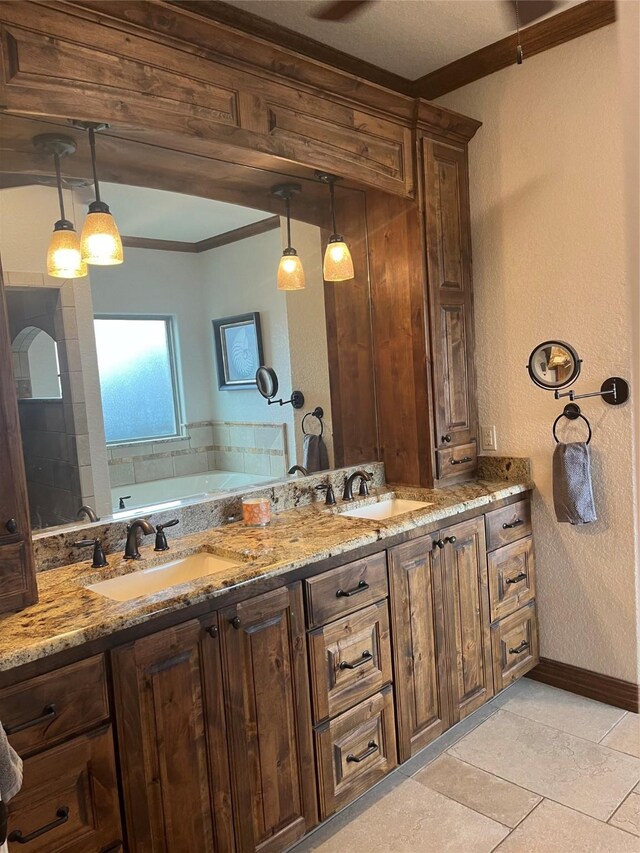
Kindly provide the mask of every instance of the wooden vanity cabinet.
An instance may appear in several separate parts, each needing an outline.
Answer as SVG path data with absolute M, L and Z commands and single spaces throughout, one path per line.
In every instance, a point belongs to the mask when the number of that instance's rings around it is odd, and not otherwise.
M 26 480 L 12 364 L 11 341 L 8 328 L 7 308 L 0 268 L 0 613 L 20 609 L 37 601 L 37 593 L 31 536 Z
M 301 587 L 299 583 L 260 595 L 202 619 L 196 619 L 142 638 L 115 650 L 112 655 L 125 814 L 130 849 L 136 853 L 164 853 L 280 851 L 301 837 L 318 822 L 311 730 L 311 716 Z
M 442 579 L 443 563 L 437 543 L 439 537 L 437 532 L 396 546 L 389 550 L 390 597 L 396 684 L 396 696 L 400 761 L 404 761 L 441 735 L 451 724 L 448 696 Z
M 198 850 L 234 851 L 224 709 L 217 620 L 215 614 L 206 621 L 193 620 L 139 639 L 112 652 L 115 706 L 118 732 L 126 826 L 130 850 L 136 853 L 185 853 Z
M 474 353 L 474 330 L 469 199 L 469 182 L 466 144 L 426 137 L 422 138 L 422 159 L 424 183 L 424 219 L 433 377 L 433 403 L 435 464 L 435 479 L 443 483 L 471 478 L 477 466 L 477 410 Z
M 220 636 L 228 730 L 230 768 L 237 851 L 283 851 L 317 824 L 317 806 L 308 669 L 301 583 L 296 583 L 258 596 L 220 611 Z

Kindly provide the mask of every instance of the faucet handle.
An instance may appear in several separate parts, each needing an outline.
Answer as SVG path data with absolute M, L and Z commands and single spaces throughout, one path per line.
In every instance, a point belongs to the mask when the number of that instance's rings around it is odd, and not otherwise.
M 314 487 L 319 491 L 326 491 L 325 505 L 330 506 L 334 506 L 336 503 L 335 493 L 331 484 L 320 484 Z
M 165 551 L 169 549 L 169 547 L 164 529 L 179 524 L 179 519 L 176 518 L 163 524 L 156 524 L 156 534 L 154 551 L 159 552 Z
M 366 476 L 361 475 L 359 489 L 359 495 L 364 497 L 369 496 L 369 492 L 368 481 L 369 483 L 374 475 L 370 472 L 363 472 Z
M 86 547 L 93 546 L 92 568 L 100 568 L 108 566 L 108 564 L 101 541 L 98 537 L 94 539 L 86 539 L 73 543 L 73 547 Z

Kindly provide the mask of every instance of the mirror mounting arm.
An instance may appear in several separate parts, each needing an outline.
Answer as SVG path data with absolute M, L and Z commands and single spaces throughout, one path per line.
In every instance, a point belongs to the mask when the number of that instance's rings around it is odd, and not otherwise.
M 577 394 L 572 390 L 562 393 L 558 390 L 554 391 L 554 396 L 557 400 L 568 396 L 571 401 L 594 397 L 602 397 L 604 401 L 612 405 L 619 405 L 627 401 L 629 394 L 629 384 L 625 379 L 618 377 L 611 377 L 602 384 L 600 391 L 581 394 Z
M 295 409 L 301 409 L 304 405 L 304 394 L 300 391 L 293 391 L 289 400 L 285 400 L 281 399 L 279 400 L 267 399 L 268 405 L 277 404 L 283 406 L 290 403 Z

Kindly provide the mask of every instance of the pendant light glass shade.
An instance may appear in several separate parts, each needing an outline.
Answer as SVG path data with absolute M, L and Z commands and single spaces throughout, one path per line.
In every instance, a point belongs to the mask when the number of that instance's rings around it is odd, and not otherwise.
M 285 206 L 287 233 L 287 246 L 284 250 L 279 265 L 277 275 L 277 288 L 282 291 L 297 291 L 305 288 L 305 276 L 301 261 L 291 243 L 291 232 L 290 201 L 292 196 L 300 192 L 301 188 L 300 184 L 280 184 L 272 187 L 272 195 L 285 200 Z
M 114 219 L 109 211 L 108 206 L 103 203 L 94 202 L 90 206 L 82 231 L 80 242 L 82 257 L 85 263 L 102 266 L 115 265 L 123 262 L 123 247 L 119 232 Z M 92 209 L 99 204 L 101 209 Z
M 325 252 L 323 264 L 323 277 L 325 281 L 343 281 L 353 279 L 355 275 L 353 262 L 350 251 L 342 236 L 337 232 L 335 204 L 335 182 L 339 180 L 336 176 L 322 172 L 316 172 L 316 177 L 324 183 L 328 184 L 330 191 L 330 205 L 332 224 L 332 232 Z
M 292 291 L 304 289 L 305 285 L 305 279 L 304 272 L 301 261 L 295 249 L 285 249 L 279 265 L 277 276 L 277 289 L 285 291 Z
M 34 147 L 39 153 L 52 156 L 54 161 L 60 218 L 55 222 L 47 253 L 47 274 L 52 277 L 68 279 L 86 277 L 88 268 L 81 258 L 80 241 L 73 224 L 65 215 L 60 162 L 61 158 L 74 154 L 76 150 L 76 144 L 73 138 L 58 134 L 41 134 L 33 138 Z
M 94 182 L 95 200 L 89 206 L 88 213 L 82 231 L 80 243 L 83 261 L 89 264 L 101 266 L 117 265 L 123 263 L 123 248 L 121 238 L 116 224 L 107 204 L 101 200 L 99 183 L 97 173 L 95 142 L 95 132 L 109 126 L 92 123 L 77 123 L 88 130 Z
M 49 276 L 67 279 L 85 277 L 88 271 L 86 264 L 82 261 L 79 237 L 72 224 L 67 220 L 60 220 L 55 223 L 47 254 L 47 271 Z
M 323 277 L 325 281 L 344 281 L 354 278 L 354 268 L 350 250 L 340 235 L 333 234 L 330 239 L 325 252 L 323 266 Z

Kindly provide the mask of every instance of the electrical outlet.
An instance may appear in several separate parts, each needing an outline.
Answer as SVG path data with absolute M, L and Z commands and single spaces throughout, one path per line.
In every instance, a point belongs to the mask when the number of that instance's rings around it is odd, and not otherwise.
M 494 424 L 490 426 L 483 426 L 481 429 L 481 439 L 482 449 L 486 451 L 497 451 L 496 429 Z

